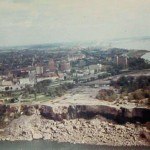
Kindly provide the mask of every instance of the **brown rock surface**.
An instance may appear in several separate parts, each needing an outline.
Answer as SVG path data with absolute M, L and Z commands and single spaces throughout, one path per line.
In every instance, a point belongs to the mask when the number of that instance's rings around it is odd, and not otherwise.
M 53 141 L 65 142 L 78 143 L 82 143 L 95 144 L 102 145 L 100 144 L 113 145 L 149 145 L 150 143 L 145 139 L 140 137 L 141 132 L 143 132 L 144 128 L 139 125 L 135 126 L 135 125 L 129 123 L 125 125 L 120 125 L 112 123 L 98 119 L 97 118 L 88 120 L 84 119 L 73 119 L 69 120 L 57 121 L 45 119 L 39 115 L 33 114 L 35 115 L 27 116 L 22 116 L 19 118 L 14 120 L 5 130 L 5 136 L 1 137 L 1 140 L 22 140 L 43 139 L 47 139 Z

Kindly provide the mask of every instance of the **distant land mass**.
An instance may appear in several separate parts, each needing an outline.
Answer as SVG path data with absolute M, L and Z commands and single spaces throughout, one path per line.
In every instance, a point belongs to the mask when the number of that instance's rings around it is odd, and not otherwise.
M 139 50 L 146 50 L 150 51 L 150 36 L 146 36 L 144 37 L 126 38 L 122 38 L 109 40 L 97 41 L 84 42 L 80 41 L 76 42 L 65 42 L 51 43 L 53 42 L 42 44 L 34 44 L 28 45 L 14 46 L 2 47 L 1 45 L 0 49 L 46 49 L 50 48 L 52 49 L 65 48 L 82 47 L 86 48 L 89 47 L 94 47 L 111 48 L 120 48 L 132 50 L 134 49 Z
M 146 50 L 150 51 L 150 38 L 148 35 L 147 37 L 137 38 L 127 38 L 115 40 L 110 41 L 112 47 L 121 48 L 131 49 Z
M 2 48 L 7 49 L 41 49 L 54 48 L 52 49 L 65 48 L 80 47 L 88 47 L 93 46 L 97 43 L 95 42 L 63 42 L 53 43 L 49 42 L 51 43 L 37 44 L 26 45 L 16 46 L 0 47 L 2 50 Z

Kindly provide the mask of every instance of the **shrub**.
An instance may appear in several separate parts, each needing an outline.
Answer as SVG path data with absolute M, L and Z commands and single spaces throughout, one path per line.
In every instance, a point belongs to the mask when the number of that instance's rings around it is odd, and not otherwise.
M 114 91 L 109 89 L 103 89 L 101 90 L 100 90 L 96 97 L 97 99 L 109 101 L 114 101 L 117 97 Z

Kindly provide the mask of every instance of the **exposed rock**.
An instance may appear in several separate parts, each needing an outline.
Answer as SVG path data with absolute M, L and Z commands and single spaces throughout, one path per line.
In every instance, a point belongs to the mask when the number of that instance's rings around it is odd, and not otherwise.
M 36 132 L 32 133 L 33 139 L 36 139 L 34 140 L 38 139 L 42 139 L 43 137 L 41 133 L 39 132 Z
M 145 125 L 148 130 L 150 130 L 150 122 L 146 122 L 146 124 Z
M 135 122 L 140 120 L 140 122 L 149 120 L 148 116 L 149 110 L 145 108 L 135 108 L 131 109 L 123 108 L 119 108 L 107 106 L 95 106 L 78 105 L 74 106 L 61 106 L 57 107 L 43 106 L 23 106 L 18 108 L 20 108 L 19 112 L 24 114 L 20 114 L 5 128 L 4 132 L 0 132 L 0 140 L 21 140 L 44 139 L 48 139 L 52 141 L 57 141 L 64 142 L 96 144 L 119 145 L 150 145 L 149 138 L 149 123 L 145 124 L 145 128 L 140 125 L 140 123 L 136 125 L 129 122 L 123 125 L 113 122 L 121 119 L 126 122 L 127 121 L 132 122 L 132 118 Z M 1 110 L 0 111 L 1 116 L 3 116 L 4 120 L 8 118 L 8 123 L 10 120 L 10 118 L 15 118 L 16 114 L 18 114 L 17 107 L 4 106 L 0 106 Z M 115 121 L 108 121 L 109 118 L 113 119 Z
M 139 127 L 136 128 L 136 131 L 130 129 L 129 124 L 128 127 L 120 125 L 116 125 L 105 121 L 101 121 L 100 119 L 93 119 L 88 121 L 84 119 L 82 119 L 64 120 L 64 123 L 57 121 L 54 124 L 54 121 L 45 119 L 38 115 L 33 115 L 31 116 L 22 116 L 19 118 L 14 120 L 5 130 L 7 134 L 6 135 L 7 138 L 3 137 L 2 139 L 13 140 L 22 140 L 43 139 L 48 139 L 53 141 L 68 142 L 84 143 L 95 144 L 106 144 L 111 145 L 115 143 L 117 145 L 137 145 L 139 144 L 139 140 L 135 140 L 137 136 L 138 134 L 139 136 L 141 131 Z M 144 146 L 147 143 L 143 142 Z M 35 124 L 39 124 L 38 126 Z M 134 133 L 136 132 L 137 134 Z

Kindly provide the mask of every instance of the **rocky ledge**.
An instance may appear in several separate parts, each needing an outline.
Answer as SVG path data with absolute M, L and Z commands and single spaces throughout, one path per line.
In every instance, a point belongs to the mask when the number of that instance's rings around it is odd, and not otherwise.
M 129 110 L 124 108 L 118 108 L 107 106 L 57 106 L 53 107 L 49 106 L 28 106 L 24 105 L 22 106 L 1 106 L 0 113 L 0 123 L 1 127 L 0 134 L 0 140 L 8 140 L 12 141 L 17 140 L 33 140 L 40 139 L 63 142 L 80 143 L 103 145 L 112 145 L 116 146 L 129 145 L 146 145 L 150 146 L 150 125 L 149 118 L 147 113 L 150 109 L 138 108 Z M 119 123 L 119 119 L 125 120 Z

